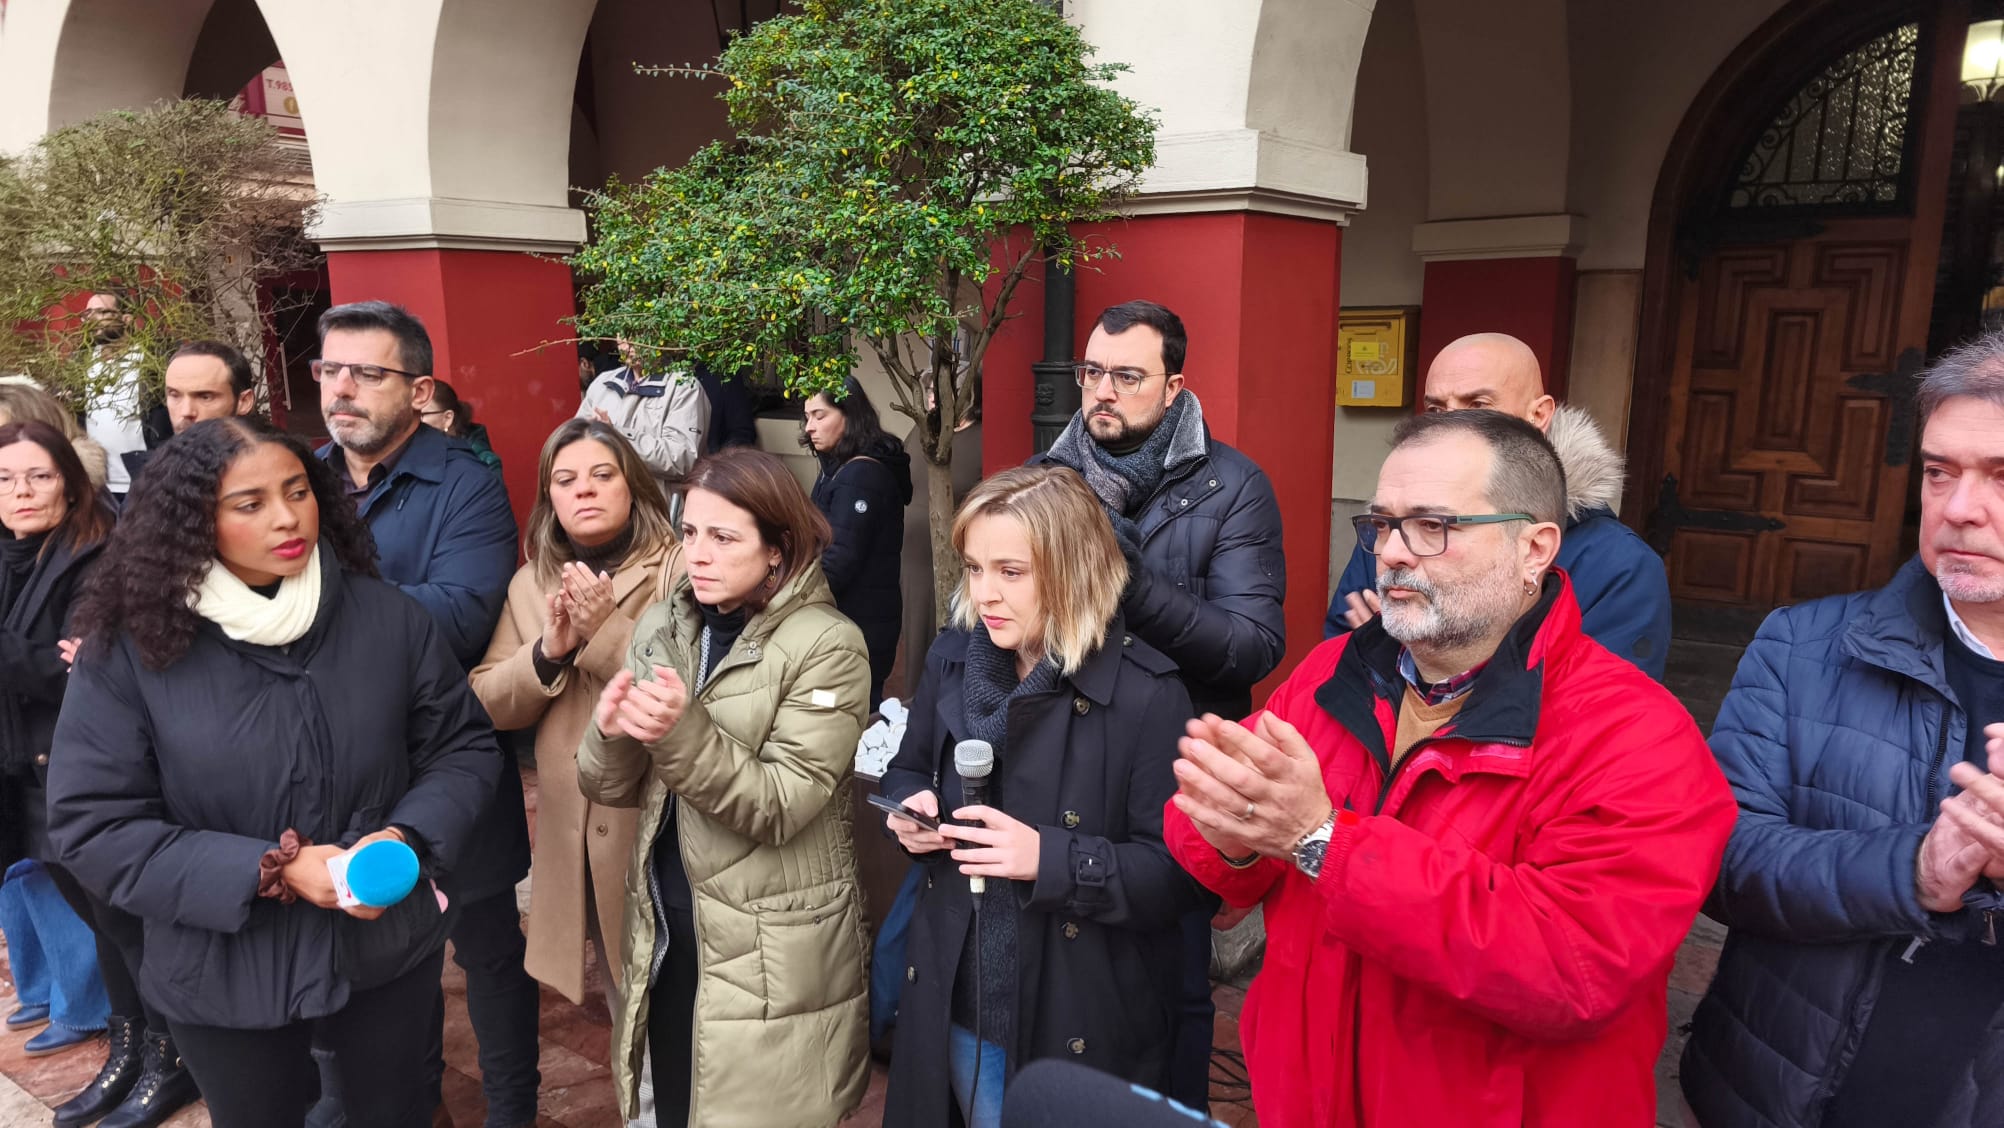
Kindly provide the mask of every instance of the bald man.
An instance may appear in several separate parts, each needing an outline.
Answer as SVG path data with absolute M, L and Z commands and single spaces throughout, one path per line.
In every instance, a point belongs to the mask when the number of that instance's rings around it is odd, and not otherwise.
M 1671 623 L 1667 575 L 1661 558 L 1616 516 L 1625 464 L 1583 410 L 1561 406 L 1545 391 L 1541 367 L 1533 351 L 1520 340 L 1503 334 L 1485 333 L 1458 338 L 1442 349 L 1428 370 L 1424 394 L 1426 412 L 1490 409 L 1517 416 L 1546 432 L 1566 472 L 1569 508 L 1556 565 L 1571 577 L 1588 636 L 1661 681 L 1667 657 Z M 1356 548 L 1338 584 L 1325 621 L 1325 638 L 1353 629 L 1379 612 L 1375 560 L 1360 545 Z

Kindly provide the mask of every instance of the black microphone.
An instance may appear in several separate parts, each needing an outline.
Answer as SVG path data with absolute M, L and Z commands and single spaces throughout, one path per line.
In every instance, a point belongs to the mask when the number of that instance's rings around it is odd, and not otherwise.
M 1192 1128 L 1218 1126 L 1218 1122 L 1146 1088 L 1073 1062 L 1045 1059 L 1026 1065 L 1005 1089 L 1001 1128 L 1066 1128 L 1071 1125 L 1097 1128 Z
M 988 742 L 980 740 L 962 740 L 954 748 L 954 765 L 962 786 L 962 806 L 989 805 L 989 778 L 992 772 L 994 760 L 993 748 Z M 977 876 L 968 878 L 970 890 L 977 899 L 985 891 L 985 879 Z

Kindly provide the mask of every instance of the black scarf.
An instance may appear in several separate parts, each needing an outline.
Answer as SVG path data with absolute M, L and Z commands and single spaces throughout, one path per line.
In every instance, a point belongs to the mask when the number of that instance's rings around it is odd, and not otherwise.
M 1005 1048 L 1012 1044 L 1017 973 L 1016 945 L 1020 911 L 1016 882 L 991 882 L 975 929 L 970 929 L 961 951 L 951 1002 L 952 1021 L 971 1028 L 975 1021 L 978 983 L 980 1037 Z M 990 807 L 1003 808 L 1000 761 L 1006 753 L 1009 707 L 1015 700 L 1053 691 L 1057 688 L 1058 668 L 1050 661 L 1040 661 L 1026 677 L 1017 678 L 1017 653 L 997 647 L 980 625 L 971 632 L 966 652 L 963 681 L 963 720 L 969 736 L 990 743 L 999 761 L 990 778 Z M 976 950 L 978 944 L 982 976 L 977 977 Z
M 0 541 L 0 617 L 7 615 L 26 590 L 41 551 L 47 540 L 48 532 L 22 537 L 18 536 Z

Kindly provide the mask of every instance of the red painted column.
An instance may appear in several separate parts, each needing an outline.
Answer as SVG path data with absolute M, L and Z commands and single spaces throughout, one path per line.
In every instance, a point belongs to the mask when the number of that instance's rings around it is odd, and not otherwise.
M 524 523 L 536 492 L 540 447 L 554 427 L 575 413 L 580 402 L 576 350 L 568 345 L 539 346 L 573 335 L 562 320 L 575 312 L 571 273 L 561 262 L 516 252 L 424 249 L 329 252 L 328 265 L 333 301 L 386 300 L 404 306 L 425 323 L 435 350 L 434 375 L 450 382 L 462 399 L 472 404 L 476 421 L 487 428 L 493 447 L 503 460 L 505 481 L 519 523 Z
M 1116 245 L 1120 255 L 1077 273 L 1077 338 L 1081 352 L 1103 307 L 1142 297 L 1172 308 L 1183 319 L 1190 342 L 1185 365 L 1186 387 L 1197 394 L 1214 436 L 1241 449 L 1261 465 L 1273 482 L 1283 516 L 1288 581 L 1286 616 L 1288 655 L 1282 674 L 1321 639 L 1330 539 L 1330 484 L 1341 227 L 1327 221 L 1241 211 L 1141 217 L 1082 230 L 1086 238 Z M 984 472 L 1020 463 L 1031 454 L 1031 362 L 1040 358 L 1041 287 L 1025 282 L 1014 303 L 1019 313 L 992 345 L 984 363 Z M 1278 680 L 1270 678 L 1254 696 L 1259 699 Z
M 1451 341 L 1474 332 L 1502 332 L 1521 339 L 1536 353 L 1545 376 L 1546 390 L 1563 402 L 1566 390 L 1575 293 L 1575 259 L 1562 256 L 1428 261 L 1425 269 L 1420 317 L 1419 370 L 1422 376 L 1440 350 Z

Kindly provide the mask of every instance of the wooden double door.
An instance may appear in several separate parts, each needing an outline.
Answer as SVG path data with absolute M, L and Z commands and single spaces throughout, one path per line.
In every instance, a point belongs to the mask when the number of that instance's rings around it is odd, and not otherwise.
M 1669 408 L 1665 476 L 1659 481 L 1654 524 L 1667 559 L 1673 598 L 1771 607 L 1884 583 L 1903 558 L 1901 543 L 1913 439 L 1911 384 L 1922 363 L 1931 285 L 1913 285 L 1911 218 L 1829 220 L 1813 235 L 1717 248 L 1706 254 L 1681 310 Z
M 1633 513 L 1666 561 L 1674 600 L 1755 611 L 1883 584 L 1914 549 L 1907 528 L 1916 431 L 1912 396 L 1927 356 L 1952 165 L 1962 157 L 1956 129 L 1961 52 L 1971 13 L 1967 0 L 1930 4 L 1877 0 L 1817 5 L 1801 0 L 1776 17 L 1695 102 L 1665 167 L 1654 231 L 1631 435 Z

